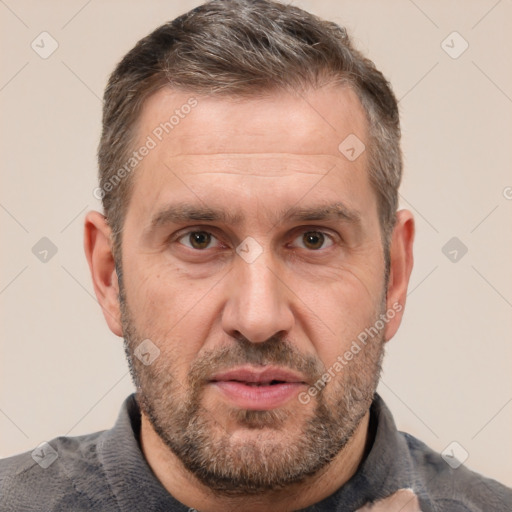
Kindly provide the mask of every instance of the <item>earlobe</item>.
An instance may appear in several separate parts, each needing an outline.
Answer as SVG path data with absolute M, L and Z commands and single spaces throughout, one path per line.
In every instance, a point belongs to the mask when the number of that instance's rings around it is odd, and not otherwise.
M 413 214 L 407 210 L 400 210 L 396 215 L 396 221 L 390 245 L 390 271 L 387 289 L 387 300 L 386 298 L 387 311 L 394 311 L 393 316 L 386 325 L 385 336 L 386 341 L 392 338 L 398 329 L 402 318 L 405 306 L 408 285 L 413 266 L 413 246 L 415 230 Z
M 123 337 L 119 301 L 119 289 L 111 241 L 111 230 L 104 216 L 100 212 L 92 211 L 86 215 L 84 230 L 84 248 L 89 266 L 96 296 L 101 307 L 105 318 L 111 331 L 118 336 Z

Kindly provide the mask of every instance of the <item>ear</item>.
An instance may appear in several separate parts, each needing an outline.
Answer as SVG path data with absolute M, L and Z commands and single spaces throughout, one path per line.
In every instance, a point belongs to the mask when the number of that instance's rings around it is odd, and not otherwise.
M 91 274 L 96 296 L 101 307 L 105 318 L 111 331 L 118 336 L 123 337 L 119 299 L 119 287 L 111 243 L 111 230 L 104 215 L 96 211 L 91 211 L 86 216 L 84 230 L 84 247 Z
M 413 265 L 413 245 L 415 230 L 413 214 L 407 210 L 402 210 L 396 213 L 396 221 L 390 245 L 390 271 L 387 289 L 387 311 L 394 311 L 394 315 L 386 325 L 385 334 L 385 340 L 388 341 L 395 335 L 401 322 L 405 306 L 408 285 Z

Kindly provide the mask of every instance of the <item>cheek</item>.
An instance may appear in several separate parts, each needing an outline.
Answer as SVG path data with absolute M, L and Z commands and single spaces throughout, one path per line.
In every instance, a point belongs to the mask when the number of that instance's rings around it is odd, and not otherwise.
M 381 282 L 376 280 L 370 289 L 368 283 L 357 278 L 354 274 L 345 272 L 342 279 L 328 287 L 324 287 L 322 291 L 310 295 L 306 303 L 311 304 L 316 317 L 315 326 L 311 325 L 308 333 L 322 362 L 328 367 L 340 356 L 346 352 L 362 332 L 373 326 L 380 312 L 383 292 L 382 286 L 376 286 Z
M 187 362 L 194 359 L 204 343 L 218 315 L 218 299 L 216 295 L 215 282 L 209 283 L 189 279 L 175 268 L 141 264 L 139 273 L 133 272 L 130 285 L 126 287 L 127 301 L 139 334 L 154 341 L 168 361 L 174 361 L 187 367 Z
M 190 310 L 200 298 L 200 290 L 193 281 L 187 280 L 177 266 L 161 262 L 162 257 L 153 255 L 139 255 L 126 265 L 125 278 L 125 286 L 130 308 L 140 321 L 150 321 L 152 325 L 165 325 L 169 328 Z

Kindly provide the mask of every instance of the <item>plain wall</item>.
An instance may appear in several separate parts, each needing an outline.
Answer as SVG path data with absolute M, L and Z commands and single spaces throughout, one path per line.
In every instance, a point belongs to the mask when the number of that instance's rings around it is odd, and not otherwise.
M 406 171 L 401 192 L 402 206 L 413 210 L 417 224 L 415 263 L 404 320 L 399 333 L 389 342 L 379 391 L 390 406 L 399 428 L 417 436 L 439 452 L 455 440 L 470 454 L 465 465 L 512 486 L 512 420 L 512 264 L 512 98 L 512 4 L 508 1 L 473 0 L 301 1 L 293 3 L 346 26 L 356 43 L 388 77 L 400 101 Z M 84 212 L 102 207 L 92 192 L 97 185 L 95 155 L 100 133 L 101 98 L 109 73 L 124 54 L 149 31 L 200 3 L 195 1 L 12 1 L 0 3 L 0 104 L 1 183 L 0 198 L 1 255 L 0 276 L 0 457 L 28 450 L 59 435 L 78 435 L 111 427 L 125 398 L 133 389 L 120 340 L 109 331 L 97 304 L 82 247 Z M 30 45 L 42 31 L 48 31 L 60 46 L 47 60 L 40 57 Z M 470 45 L 462 55 L 452 59 L 441 43 L 456 30 Z M 51 240 L 58 252 L 44 264 L 31 251 L 43 236 Z M 453 54 L 462 48 L 463 41 L 452 34 L 445 43 Z M 465 255 L 455 246 L 442 247 L 455 236 L 468 248 Z M 457 249 L 456 263 L 445 256 Z

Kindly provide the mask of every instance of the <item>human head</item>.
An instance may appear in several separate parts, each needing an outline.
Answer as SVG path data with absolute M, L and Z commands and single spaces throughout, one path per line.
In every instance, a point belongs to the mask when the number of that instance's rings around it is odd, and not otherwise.
M 116 194 L 104 197 L 107 224 L 96 215 L 86 222 L 86 246 L 97 293 L 112 331 L 123 336 L 145 424 L 152 429 L 188 470 L 217 492 L 256 493 L 299 482 L 328 465 L 360 432 L 378 382 L 384 342 L 397 331 L 411 267 L 412 220 L 396 211 L 396 196 L 401 170 L 398 117 L 395 99 L 381 74 L 351 47 L 344 31 L 292 7 L 268 2 L 209 2 L 144 38 L 120 64 L 107 85 L 104 134 L 100 148 L 100 167 L 115 169 L 113 151 L 127 159 L 171 112 L 187 114 L 114 188 Z M 332 381 L 308 402 L 289 401 L 281 407 L 260 410 L 225 401 L 218 393 L 216 373 L 247 364 L 252 370 L 273 366 L 297 372 L 295 386 L 313 385 L 329 371 Z M 337 148 L 350 133 L 364 143 L 366 151 L 352 161 Z M 135 353 L 148 338 L 158 350 L 158 358 L 146 366 Z M 249 262 L 238 252 L 245 239 L 262 251 Z M 376 333 L 364 347 L 351 345 L 366 330 Z M 106 190 L 113 176 L 103 175 L 102 188 Z M 394 137 L 395 143 L 387 153 L 381 148 Z M 284 454 L 281 460 L 273 456 L 278 446 Z M 188 105 L 187 113 L 175 107 Z

